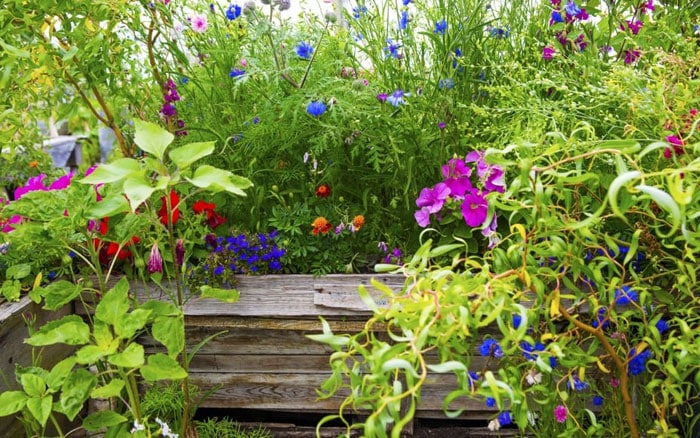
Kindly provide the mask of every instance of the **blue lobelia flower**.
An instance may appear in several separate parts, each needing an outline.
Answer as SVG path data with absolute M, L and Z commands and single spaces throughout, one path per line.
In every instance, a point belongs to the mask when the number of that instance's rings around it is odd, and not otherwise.
M 495 399 L 491 397 L 487 397 L 485 401 L 486 406 L 492 408 L 496 406 L 496 401 Z
M 511 424 L 512 422 L 512 416 L 510 411 L 503 411 L 498 415 L 498 419 L 500 426 L 507 426 Z
M 447 28 L 447 23 L 445 19 L 442 20 L 435 23 L 434 33 L 442 35 L 446 32 Z
M 624 285 L 621 289 L 616 289 L 614 295 L 614 303 L 620 306 L 628 305 L 632 302 L 638 302 L 638 294 L 628 286 Z
M 669 330 L 669 326 L 668 322 L 664 319 L 662 317 L 655 325 L 656 329 L 658 330 L 659 334 L 662 334 Z
M 313 47 L 308 43 L 303 41 L 302 41 L 297 45 L 295 50 L 297 55 L 301 58 L 306 59 L 310 59 L 314 51 Z
M 327 108 L 325 103 L 318 101 L 312 101 L 307 105 L 306 109 L 307 113 L 315 117 L 320 117 L 324 112 L 325 114 L 326 108 Z
M 234 68 L 229 72 L 229 76 L 232 78 L 240 78 L 245 75 L 245 70 L 243 70 Z
M 603 397 L 599 395 L 595 395 L 594 397 L 593 395 L 592 401 L 593 405 L 597 406 L 601 406 L 603 404 L 604 400 L 604 398 Z
M 485 356 L 492 356 L 496 358 L 503 358 L 504 354 L 499 344 L 496 340 L 492 339 L 485 339 L 479 348 L 480 355 Z
M 632 376 L 640 374 L 646 370 L 646 361 L 653 356 L 652 352 L 649 350 L 645 350 L 637 354 L 635 348 L 632 348 L 629 353 L 630 358 L 628 362 L 628 375 Z

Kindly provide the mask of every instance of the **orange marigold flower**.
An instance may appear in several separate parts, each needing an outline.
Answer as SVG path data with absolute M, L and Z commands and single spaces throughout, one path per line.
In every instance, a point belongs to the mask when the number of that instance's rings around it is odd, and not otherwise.
M 353 231 L 357 231 L 361 229 L 365 224 L 365 219 L 363 215 L 356 215 L 353 219 L 352 223 Z
M 331 187 L 327 184 L 323 184 L 319 186 L 318 186 L 315 193 L 317 197 L 322 197 L 322 198 L 330 196 L 331 192 Z
M 38 166 L 40 161 L 34 160 L 27 165 L 31 168 L 34 168 Z
M 312 234 L 316 235 L 320 233 L 325 234 L 329 232 L 332 228 L 332 226 L 325 217 L 317 217 L 311 225 L 313 226 Z

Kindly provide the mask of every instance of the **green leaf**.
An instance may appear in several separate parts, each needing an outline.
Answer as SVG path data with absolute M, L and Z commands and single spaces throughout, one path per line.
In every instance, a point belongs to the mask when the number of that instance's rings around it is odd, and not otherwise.
M 30 58 L 30 52 L 26 50 L 23 50 L 13 46 L 6 43 L 0 38 L 0 46 L 5 50 L 7 54 L 15 57 L 24 58 Z
M 10 279 L 20 280 L 30 275 L 31 271 L 31 264 L 20 263 L 22 264 L 13 265 L 7 268 L 5 274 L 6 278 L 12 278 Z
M 127 421 L 127 418 L 113 411 L 100 411 L 89 415 L 83 420 L 82 425 L 87 431 L 96 432 L 103 428 L 109 428 L 118 425 Z
M 144 309 L 136 309 L 130 313 L 124 314 L 119 317 L 114 327 L 116 335 L 123 339 L 129 339 L 135 335 L 137 331 L 141 330 L 145 326 L 149 319 L 151 311 Z
M 652 200 L 670 214 L 672 221 L 672 231 L 676 230 L 680 224 L 681 218 L 681 212 L 678 205 L 668 193 L 656 187 L 641 184 L 634 187 L 635 189 L 650 196 Z
M 614 149 L 618 150 L 622 153 L 629 154 L 637 152 L 641 149 L 641 145 L 638 141 L 625 139 L 615 139 L 611 140 L 606 140 L 601 142 L 597 145 L 596 149 Z
M 148 182 L 143 174 L 136 174 L 131 176 L 124 181 L 123 187 L 124 195 L 129 199 L 131 211 L 134 212 L 147 200 L 148 200 L 156 189 Z
M 204 285 L 200 287 L 201 297 L 204 298 L 214 298 L 226 303 L 234 303 L 238 301 L 240 295 L 238 291 L 234 289 L 226 289 L 216 288 Z
M 27 397 L 25 393 L 21 391 L 7 391 L 0 394 L 0 417 L 8 416 L 15 414 L 20 411 L 25 407 L 27 401 Z
M 53 367 L 49 373 L 46 379 L 46 384 L 51 390 L 56 391 L 62 386 L 65 380 L 70 374 L 73 368 L 76 363 L 75 357 L 71 356 L 64 359 L 55 365 Z
M 252 182 L 246 178 L 234 175 L 230 172 L 207 165 L 202 165 L 196 169 L 192 178 L 186 178 L 189 182 L 198 187 L 206 189 L 213 192 L 226 191 L 241 196 L 247 196 L 243 190 L 253 186 Z
M 148 381 L 167 380 L 177 380 L 187 378 L 187 371 L 183 369 L 175 359 L 161 353 L 157 353 L 148 357 L 148 363 L 141 368 L 141 373 L 144 379 Z
M 142 345 L 135 343 L 131 343 L 125 348 L 123 352 L 111 355 L 107 358 L 108 362 L 116 366 L 124 368 L 137 368 L 144 364 L 145 360 L 145 355 L 144 348 Z
M 466 372 L 467 368 L 462 362 L 456 361 L 448 361 L 443 363 L 432 365 L 427 365 L 427 368 L 432 371 L 438 373 L 444 373 L 458 371 L 462 372 Z
M 65 280 L 58 280 L 58 281 L 51 283 L 42 289 L 41 294 L 44 297 L 45 301 L 43 308 L 49 310 L 58 310 L 75 299 L 80 293 L 82 289 L 82 286 Z
M 306 337 L 317 342 L 324 343 L 329 345 L 337 349 L 348 344 L 349 340 L 347 336 L 334 335 L 329 325 L 326 320 L 321 317 L 320 318 L 322 325 L 323 334 L 311 335 L 306 335 Z
M 181 171 L 185 169 L 198 160 L 207 156 L 208 156 L 214 152 L 215 142 L 211 141 L 212 142 L 207 142 L 191 143 L 170 151 L 169 156 L 170 158 Z
M 404 369 L 408 373 L 414 377 L 420 377 L 411 363 L 404 359 L 398 358 L 394 358 L 388 360 L 382 364 L 381 371 L 391 371 L 397 369 Z
M 128 201 L 121 193 L 116 196 L 107 196 L 90 208 L 87 213 L 89 217 L 96 218 L 109 217 L 130 211 L 130 206 Z
M 76 361 L 80 364 L 91 364 L 95 363 L 104 357 L 114 353 L 118 349 L 119 341 L 115 339 L 111 344 L 107 346 L 87 345 L 83 347 L 76 352 Z
M 174 135 L 163 128 L 155 124 L 136 119 L 134 122 L 135 132 L 134 142 L 140 149 L 162 161 L 164 157 L 165 150 L 174 139 Z
M 637 171 L 630 171 L 617 176 L 610 185 L 608 192 L 608 197 L 610 204 L 611 209 L 614 214 L 623 219 L 627 220 L 623 213 L 619 209 L 617 200 L 618 198 L 618 193 L 623 186 L 629 182 L 641 176 L 641 173 Z
M 43 427 L 45 426 L 50 414 L 52 410 L 52 398 L 49 394 L 45 396 L 40 398 L 28 398 L 26 405 L 29 411 L 32 415 L 41 425 Z
M 93 389 L 90 395 L 91 398 L 102 399 L 107 399 L 113 397 L 118 397 L 125 385 L 125 383 L 122 379 L 114 378 L 107 384 L 103 386 L 99 387 Z
M 163 301 L 157 300 L 148 300 L 139 307 L 151 311 L 151 317 L 154 318 L 160 316 L 174 316 L 182 314 L 181 310 L 171 303 Z
M 175 358 L 179 353 L 183 351 L 185 344 L 185 339 L 184 335 L 185 331 L 184 317 L 181 315 L 175 316 L 177 317 L 162 316 L 155 319 L 152 329 L 152 334 L 155 339 L 163 344 L 166 348 L 170 357 Z
M 19 300 L 21 293 L 21 282 L 17 280 L 6 279 L 0 287 L 0 292 L 5 299 L 10 302 Z
M 129 308 L 128 293 L 129 287 L 128 280 L 123 276 L 116 285 L 106 293 L 96 308 L 95 313 L 95 319 L 106 323 L 115 326 L 121 317 L 128 312 Z
M 79 368 L 69 376 L 63 384 L 60 399 L 56 411 L 63 413 L 71 422 L 82 409 L 92 390 L 97 385 L 97 378 L 89 371 L 83 368 Z
M 58 320 L 49 322 L 43 326 L 27 340 L 24 341 L 31 346 L 43 346 L 64 343 L 70 345 L 83 345 L 88 343 L 90 339 L 90 330 L 88 325 L 77 315 L 69 315 Z
M 367 290 L 362 284 L 358 288 L 358 293 L 361 299 L 367 308 L 374 313 L 378 311 L 379 309 L 374 299 L 370 295 Z
M 125 179 L 136 172 L 140 172 L 139 162 L 131 158 L 121 158 L 109 163 L 100 165 L 95 168 L 91 174 L 77 181 L 77 182 L 94 185 L 117 182 Z

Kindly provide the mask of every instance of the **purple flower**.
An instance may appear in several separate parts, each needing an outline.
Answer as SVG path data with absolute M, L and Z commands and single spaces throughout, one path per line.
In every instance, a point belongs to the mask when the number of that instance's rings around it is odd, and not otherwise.
M 446 126 L 446 123 L 444 121 L 440 121 L 438 124 L 438 128 L 442 130 L 444 130 Z
M 420 194 L 415 204 L 419 207 L 429 207 L 431 213 L 436 213 L 441 209 L 445 201 L 450 194 L 449 187 L 444 183 L 439 183 L 434 186 L 435 187 L 422 189 Z
M 554 414 L 556 421 L 560 423 L 564 423 L 567 419 L 568 411 L 566 407 L 562 405 L 557 405 L 554 410 Z
M 542 58 L 545 60 L 552 60 L 556 52 L 554 48 L 547 46 L 543 48 L 542 54 Z
M 177 113 L 175 106 L 170 103 L 164 103 L 160 111 L 161 114 L 166 117 L 172 117 L 176 115 Z
M 175 251 L 175 264 L 179 267 L 183 265 L 184 261 L 185 252 L 184 243 L 182 239 L 178 239 L 176 242 Z
M 74 171 L 70 173 L 62 176 L 55 180 L 48 188 L 48 190 L 62 190 L 70 186 L 71 180 L 74 175 Z
M 624 60 L 625 64 L 631 64 L 637 61 L 641 56 L 641 52 L 638 50 L 633 49 L 631 50 L 626 50 L 625 53 L 625 58 Z
M 399 43 L 394 43 L 391 39 L 387 39 L 386 41 L 387 45 L 384 49 L 384 50 L 387 55 L 388 56 L 396 59 L 400 59 L 402 55 L 399 51 L 401 44 Z
M 163 272 L 163 261 L 162 257 L 158 248 L 158 244 L 154 243 L 151 250 L 147 265 L 149 273 Z
M 380 93 L 375 97 L 382 103 L 386 102 L 388 98 L 388 94 L 384 93 Z
M 638 20 L 633 21 L 631 20 L 627 20 L 627 25 L 628 29 L 632 32 L 633 35 L 638 35 L 639 31 L 643 26 L 643 22 L 642 22 Z
M 49 189 L 44 186 L 43 181 L 46 177 L 45 173 L 34 177 L 29 178 L 25 186 L 16 188 L 14 194 L 14 198 L 15 200 L 19 199 L 27 193 L 34 191 L 46 191 Z
M 295 51 L 296 51 L 297 56 L 304 59 L 310 59 L 314 51 L 313 47 L 309 44 L 303 41 L 301 41 L 296 47 Z
M 483 225 L 487 218 L 488 208 L 488 204 L 485 198 L 478 192 L 473 191 L 468 194 L 465 197 L 461 207 L 463 217 L 467 226 L 476 227 Z

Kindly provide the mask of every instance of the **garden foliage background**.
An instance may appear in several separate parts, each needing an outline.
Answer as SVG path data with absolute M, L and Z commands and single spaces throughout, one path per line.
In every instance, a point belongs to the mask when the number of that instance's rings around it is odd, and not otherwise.
M 35 145 L 40 141 L 33 127 L 39 119 L 68 119 L 70 127 L 95 139 L 97 126 L 108 125 L 115 133 L 115 157 L 144 157 L 134 142 L 134 119 L 159 123 L 175 135 L 175 145 L 214 141 L 215 149 L 202 160 L 250 179 L 245 198 L 214 194 L 194 211 L 207 217 L 180 224 L 188 249 L 203 259 L 208 250 L 203 237 L 214 228 L 219 237 L 275 231 L 277 243 L 285 249 L 282 271 L 315 273 L 368 271 L 378 262 L 403 270 L 414 282 L 415 318 L 401 320 L 394 307 L 376 310 L 377 321 L 398 319 L 404 335 L 391 350 L 401 363 L 371 353 L 386 347 L 375 339 L 366 348 L 363 335 L 319 339 L 377 366 L 376 387 L 354 380 L 358 403 L 376 410 L 364 427 L 373 430 L 402 422 L 393 402 L 418 396 L 422 380 L 409 378 L 408 389 L 393 386 L 398 377 L 427 370 L 424 353 L 437 349 L 441 364 L 433 370 L 456 373 L 462 385 L 451 397 L 482 396 L 500 412 L 490 425 L 495 430 L 512 422 L 540 433 L 639 434 L 639 430 L 666 436 L 688 429 L 697 418 L 691 407 L 697 398 L 697 337 L 698 161 L 700 6 L 697 2 L 654 1 L 514 2 L 461 1 L 352 3 L 340 14 L 304 14 L 290 21 L 288 0 L 240 4 L 153 2 L 40 1 L 30 8 L 27 1 L 9 0 L 0 14 L 1 76 L 0 130 L 3 176 L 9 202 L 2 215 L 13 229 L 12 214 L 31 211 L 15 205 L 14 189 L 42 173 L 59 176 Z M 76 244 L 73 222 L 63 227 L 21 227 L 3 235 L 10 244 L 2 248 L 5 270 L 32 253 L 31 273 L 68 274 L 74 269 L 66 250 Z M 480 354 L 498 360 L 509 357 L 496 372 L 469 374 L 469 352 L 484 346 L 478 332 L 489 323 L 497 323 L 501 333 Z M 113 215 L 108 237 L 121 246 L 132 237 L 128 215 Z M 123 267 L 144 272 L 149 245 L 133 245 Z M 335 392 L 342 376 L 357 376 L 343 355 L 333 362 L 334 378 L 324 390 Z M 479 296 L 470 306 L 464 303 L 464 290 Z M 394 296 L 393 304 L 405 309 L 406 301 Z M 433 307 L 424 298 L 438 290 Z M 456 193 L 456 181 L 469 191 Z

